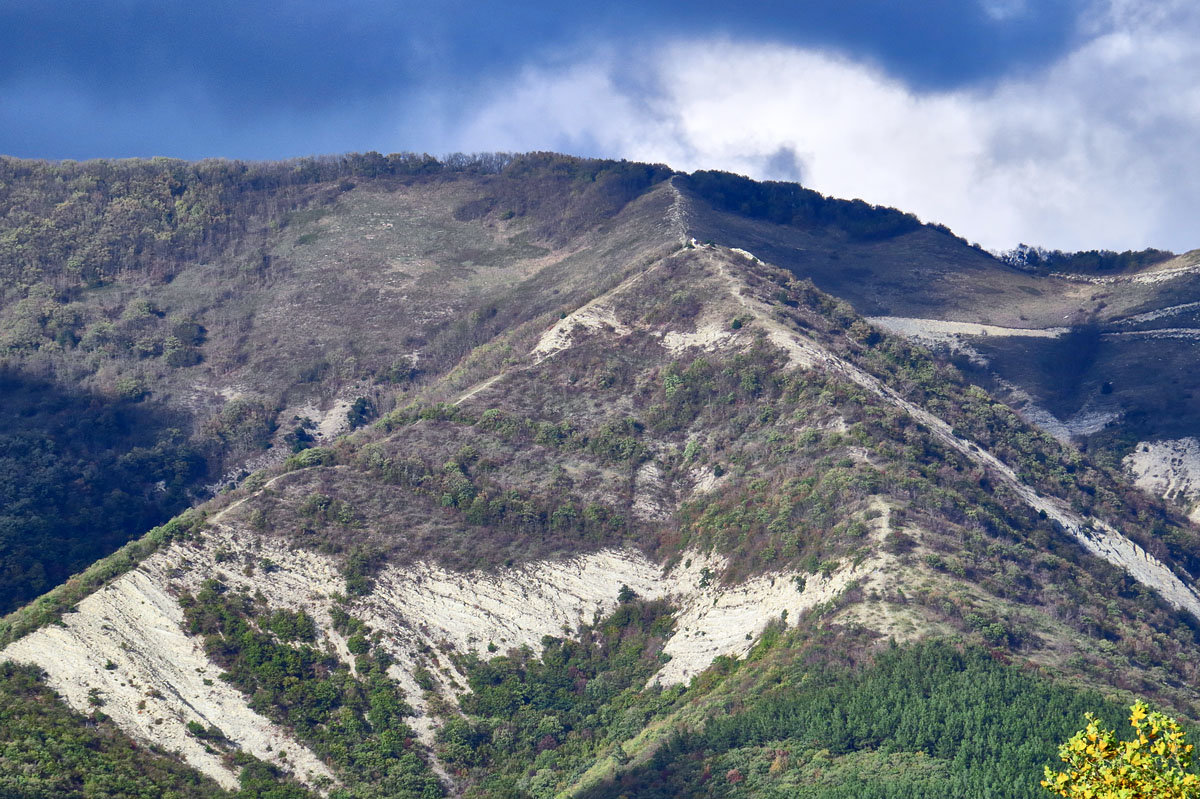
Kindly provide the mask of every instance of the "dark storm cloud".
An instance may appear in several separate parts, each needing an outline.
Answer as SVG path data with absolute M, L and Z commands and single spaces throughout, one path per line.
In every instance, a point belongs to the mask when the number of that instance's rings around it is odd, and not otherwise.
M 1200 202 L 1200 106 L 1193 101 L 1200 76 L 1200 12 L 1192 0 L 764 0 L 753 2 L 618 0 L 598 3 L 388 2 L 381 0 L 241 0 L 0 0 L 0 154 L 47 158 L 153 156 L 265 159 L 348 151 L 561 150 L 580 155 L 660 161 L 682 169 L 719 168 L 763 178 L 798 180 L 827 193 L 896 205 L 998 249 L 1021 241 L 1068 248 L 1194 247 L 1194 210 Z
M 673 3 L 619 2 L 593 4 L 452 2 L 246 2 L 80 1 L 15 0 L 0 7 L 0 152 L 33 157 L 78 157 L 141 155 L 279 157 L 308 152 L 437 147 L 436 138 L 476 101 L 478 87 L 531 62 L 606 45 L 646 50 L 667 37 L 725 35 L 834 50 L 876 64 L 918 88 L 960 86 L 1035 67 L 1061 54 L 1075 31 L 1072 3 L 1057 0 L 998 14 L 991 5 L 950 0 L 910 3 L 882 0 L 848 2 Z

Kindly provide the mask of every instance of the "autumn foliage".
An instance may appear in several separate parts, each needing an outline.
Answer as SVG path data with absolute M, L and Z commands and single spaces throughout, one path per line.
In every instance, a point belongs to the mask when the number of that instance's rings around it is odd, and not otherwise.
M 1140 701 L 1131 708 L 1130 723 L 1135 733 L 1133 740 L 1119 741 L 1114 731 L 1101 729 L 1093 715 L 1087 713 L 1088 725 L 1060 747 L 1059 754 L 1067 769 L 1057 773 L 1046 766 L 1042 785 L 1055 795 L 1077 799 L 1197 799 L 1200 795 L 1200 778 L 1189 769 L 1193 745 L 1186 743 L 1186 737 L 1177 721 L 1159 712 L 1151 712 Z

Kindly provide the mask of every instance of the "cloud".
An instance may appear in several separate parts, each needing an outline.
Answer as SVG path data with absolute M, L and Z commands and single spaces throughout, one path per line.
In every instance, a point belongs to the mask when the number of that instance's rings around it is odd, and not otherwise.
M 721 168 L 761 178 L 796 180 L 826 193 L 900 207 L 997 250 L 1021 241 L 1066 249 L 1163 247 L 1179 250 L 1200 246 L 1193 216 L 1200 203 L 1200 53 L 1192 44 L 1200 30 L 1200 13 L 1186 4 L 1114 0 L 1094 6 L 1081 20 L 1082 42 L 1044 70 L 979 88 L 939 91 L 919 91 L 876 67 L 820 50 L 726 38 L 679 39 L 648 54 L 606 50 L 551 67 L 527 67 L 511 78 L 491 85 L 480 108 L 465 115 L 452 143 L 463 149 L 552 149 L 662 162 L 684 169 Z M 1019 13 L 1019 2 L 988 4 Z
M 1025 14 L 1028 10 L 1025 0 L 981 0 L 980 4 L 987 16 L 995 21 L 1002 22 L 1017 18 Z

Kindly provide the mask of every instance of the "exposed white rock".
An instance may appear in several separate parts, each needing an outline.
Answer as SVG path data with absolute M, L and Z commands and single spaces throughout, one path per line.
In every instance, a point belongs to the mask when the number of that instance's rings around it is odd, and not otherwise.
M 989 336 L 1008 337 L 1056 338 L 1069 331 L 1064 327 L 1042 328 L 1016 328 L 977 323 L 969 323 L 930 319 L 881 316 L 866 318 L 869 322 L 888 331 L 927 346 L 945 345 L 953 349 L 963 346 L 962 338 Z
M 670 234 L 678 238 L 685 245 L 689 243 L 694 247 L 696 243 L 694 238 L 690 238 L 687 234 L 687 208 L 688 202 L 676 184 L 674 175 L 668 181 L 672 196 L 671 204 L 666 215 L 666 220 Z
M 1074 437 L 1090 435 L 1102 429 L 1121 415 L 1120 411 L 1111 407 L 1101 407 L 1088 404 L 1067 419 L 1061 420 L 1045 409 L 1030 401 L 1017 408 L 1018 413 L 1027 421 L 1041 428 L 1061 442 L 1070 443 Z
M 557 352 L 569 348 L 575 331 L 580 328 L 592 331 L 609 331 L 618 336 L 628 335 L 630 328 L 618 320 L 613 310 L 596 300 L 581 307 L 560 320 L 542 335 L 531 353 L 536 364 Z
M 692 492 L 696 494 L 704 494 L 709 493 L 715 489 L 725 479 L 724 475 L 720 477 L 716 475 L 711 467 L 695 467 L 690 472 L 693 482 Z
M 1045 408 L 1044 408 L 1030 400 L 1016 408 L 1018 414 L 1027 422 L 1040 428 L 1062 443 L 1066 444 L 1071 442 L 1073 434 L 1071 429 L 1061 420 Z
M 662 346 L 674 354 L 680 354 L 691 348 L 698 348 L 710 352 L 720 349 L 730 343 L 733 338 L 733 334 L 728 328 L 728 323 L 723 324 L 719 321 L 713 320 L 708 320 L 697 326 L 696 331 L 689 333 L 682 333 L 675 331 L 669 331 L 662 336 Z
M 1006 381 L 1000 381 L 1008 393 L 1008 401 L 1022 418 L 1045 431 L 1062 443 L 1069 444 L 1074 437 L 1089 435 L 1102 429 L 1111 422 L 1120 417 L 1121 411 L 1115 403 L 1107 404 L 1091 399 L 1081 408 L 1065 420 L 1059 418 L 1037 403 L 1030 394 L 1023 389 Z
M 640 466 L 635 475 L 632 511 L 636 517 L 645 521 L 658 522 L 667 520 L 671 515 L 673 508 L 662 473 L 655 463 L 648 461 Z
M 1137 486 L 1164 498 L 1181 500 L 1187 503 L 1200 495 L 1200 441 L 1193 436 L 1180 439 L 1138 443 L 1133 453 L 1124 458 L 1124 464 L 1131 474 Z
M 1112 407 L 1105 407 L 1088 404 L 1067 419 L 1063 423 L 1072 436 L 1084 436 L 1096 433 L 1121 416 L 1120 410 Z
M 347 414 L 353 403 L 347 399 L 337 399 L 328 410 L 321 413 L 317 418 L 317 435 L 319 441 L 326 442 L 330 441 L 346 432 L 349 428 L 349 420 Z
M 954 435 L 949 425 L 933 414 L 908 402 L 892 389 L 846 362 L 835 365 L 841 372 L 893 402 L 931 430 L 937 437 L 1008 484 L 1029 506 L 1053 519 L 1090 552 L 1123 569 L 1139 581 L 1159 592 L 1171 605 L 1200 619 L 1200 595 L 1191 583 L 1191 576 L 1186 583 L 1165 564 L 1153 557 L 1114 528 L 1100 520 L 1084 517 L 1069 509 L 1059 500 L 1043 496 L 1031 487 L 1019 480 L 1015 472 L 992 454 L 974 443 Z
M 312 423 L 308 428 L 320 444 L 329 442 L 346 432 L 350 428 L 347 413 L 353 402 L 345 398 L 338 398 L 327 408 L 323 408 L 316 401 L 308 401 L 301 405 L 286 409 L 279 415 L 285 426 L 292 426 L 291 419 L 307 420 Z
M 1162 318 L 1175 315 L 1194 310 L 1200 309 L 1200 302 L 1191 302 L 1173 306 L 1169 306 L 1152 311 L 1140 314 L 1132 315 L 1118 321 L 1118 324 L 1138 324 L 1156 320 Z
M 1104 333 L 1103 338 L 1110 338 L 1151 340 L 1170 339 L 1190 340 L 1194 341 L 1200 340 L 1200 329 L 1194 328 L 1161 328 L 1152 330 L 1138 331 L 1124 331 Z
M 864 577 L 882 563 L 882 558 L 874 558 L 857 567 L 844 563 L 828 576 L 817 574 L 803 575 L 793 572 L 775 572 L 754 577 L 736 586 L 717 586 L 715 577 L 727 565 L 723 559 L 696 557 L 685 567 L 668 574 L 677 596 L 683 596 L 674 634 L 663 648 L 670 659 L 651 680 L 666 685 L 685 682 L 706 669 L 716 657 L 723 655 L 742 657 L 749 651 L 769 622 L 789 618 L 794 621 L 803 612 L 840 595 L 851 582 Z
M 642 596 L 662 596 L 661 569 L 635 550 L 607 550 L 564 561 L 547 561 L 494 572 L 455 573 L 425 562 L 408 568 L 388 567 L 376 579 L 376 590 L 354 608 L 355 615 L 388 631 L 396 642 L 411 636 L 413 643 L 419 646 L 418 638 L 432 643 L 445 642 L 457 650 L 487 657 L 490 649 L 502 651 L 524 645 L 539 650 L 543 636 L 563 636 L 615 608 L 618 589 L 625 584 Z
M 39 665 L 47 674 L 47 683 L 78 711 L 91 712 L 90 692 L 103 703 L 103 711 L 132 737 L 179 753 L 185 761 L 227 788 L 237 788 L 237 777 L 214 751 L 186 730 L 188 721 L 219 728 L 233 744 L 261 759 L 285 766 L 309 785 L 315 777 L 333 775 L 313 753 L 267 719 L 248 708 L 243 694 L 218 678 L 221 670 L 206 657 L 198 640 L 183 633 L 181 609 L 162 581 L 159 569 L 167 555 L 158 554 L 148 563 L 81 601 L 76 612 L 65 615 L 63 626 L 45 626 L 3 650 L 3 658 Z

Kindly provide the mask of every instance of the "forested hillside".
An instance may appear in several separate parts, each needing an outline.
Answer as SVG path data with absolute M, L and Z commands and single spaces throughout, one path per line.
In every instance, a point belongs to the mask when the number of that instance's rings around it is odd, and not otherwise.
M 1111 727 L 1136 697 L 1192 722 L 1200 717 L 1200 534 L 1179 509 L 1131 486 L 1112 458 L 1041 430 L 985 389 L 994 379 L 960 350 L 941 358 L 856 309 L 893 293 L 965 313 L 991 300 L 1004 312 L 1052 315 L 1059 278 L 1013 267 L 903 212 L 718 173 L 674 174 L 665 167 L 540 155 L 446 159 L 368 155 L 264 165 L 159 161 L 53 165 L 8 161 L 3 346 L 0 548 L 6 572 L 0 598 L 17 610 L 0 621 L 1 689 L 10 699 L 0 769 L 13 795 L 311 797 L 622 797 L 697 796 L 1033 797 L 1059 746 L 1094 711 Z M 1148 255 L 1116 271 L 1189 268 Z M 950 275 L 915 299 L 920 273 Z M 821 282 L 848 287 L 849 301 L 821 289 Z
M 479 261 L 487 242 L 474 221 L 496 207 L 548 247 L 520 243 L 499 257 L 519 261 L 543 257 L 584 228 L 606 218 L 667 173 L 662 168 L 537 156 L 517 162 L 503 154 L 435 160 L 427 156 L 369 154 L 274 163 L 139 161 L 45 163 L 0 157 L 0 360 L 6 445 L 3 449 L 0 608 L 13 609 L 200 498 L 273 446 L 276 460 L 322 438 L 318 428 L 340 432 L 390 408 L 396 388 L 435 376 L 511 320 L 513 310 L 467 293 L 441 292 L 434 315 L 410 294 L 394 294 L 396 277 L 368 259 L 353 290 L 324 284 L 331 265 L 304 261 L 322 234 L 318 227 L 360 183 L 374 198 L 346 213 L 352 223 L 377 212 L 380 201 L 423 187 L 478 192 L 443 211 L 459 248 L 437 235 L 428 244 L 433 259 L 453 260 L 461 273 L 462 246 Z M 565 191 L 579 196 L 565 208 L 556 201 Z M 316 307 L 328 290 L 326 314 Z

